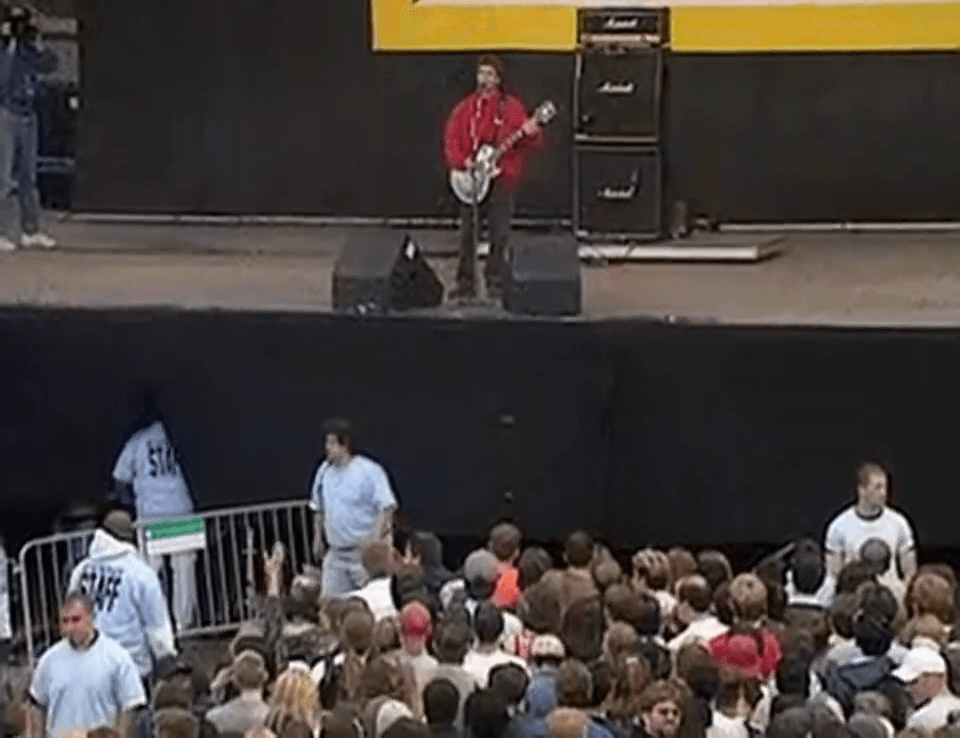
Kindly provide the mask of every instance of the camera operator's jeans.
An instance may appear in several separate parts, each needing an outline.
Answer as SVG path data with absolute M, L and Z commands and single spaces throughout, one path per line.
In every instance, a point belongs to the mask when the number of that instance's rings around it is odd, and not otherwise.
M 39 231 L 40 204 L 37 186 L 38 122 L 36 113 L 19 115 L 0 105 L 0 237 L 15 238 L 19 226 L 23 234 L 32 234 Z

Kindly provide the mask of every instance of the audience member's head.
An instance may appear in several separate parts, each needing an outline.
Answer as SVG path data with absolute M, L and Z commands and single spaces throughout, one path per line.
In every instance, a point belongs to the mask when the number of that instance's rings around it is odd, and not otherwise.
M 419 720 L 412 717 L 403 716 L 394 721 L 381 735 L 381 738 L 427 738 L 430 734 L 428 727 Z
M 367 610 L 354 610 L 346 615 L 343 619 L 341 629 L 341 638 L 346 649 L 356 654 L 366 654 L 372 649 L 375 623 L 375 617 Z
M 808 595 L 815 595 L 822 586 L 825 576 L 825 569 L 822 551 L 818 543 L 810 539 L 803 539 L 798 542 L 791 561 L 792 582 L 797 592 Z
M 862 544 L 859 550 L 859 559 L 868 566 L 873 576 L 879 577 L 887 572 L 890 567 L 892 559 L 892 552 L 888 543 L 883 539 L 874 537 L 869 539 Z
M 480 645 L 491 646 L 496 644 L 500 638 L 504 628 L 504 618 L 499 608 L 492 601 L 486 601 L 479 604 L 474 617 L 474 629 Z
M 443 548 L 440 540 L 434 533 L 423 531 L 415 531 L 410 537 L 408 545 L 409 558 L 425 569 L 437 568 L 442 566 Z
M 482 600 L 487 599 L 492 595 L 499 573 L 499 563 L 496 557 L 489 551 L 485 549 L 479 549 L 474 551 L 465 559 L 463 569 L 463 577 L 467 587 L 468 595 L 475 600 Z
M 527 691 L 530 680 L 525 669 L 516 663 L 505 663 L 494 667 L 489 673 L 488 682 L 489 689 L 501 699 L 508 708 L 515 708 L 520 705 Z
M 471 738 L 502 738 L 506 734 L 509 723 L 509 717 L 506 706 L 499 696 L 489 690 L 480 690 L 474 692 L 467 698 L 464 709 L 465 722 L 469 731 Z
M 879 656 L 885 654 L 891 646 L 895 634 L 894 623 L 898 613 L 898 606 L 895 598 L 888 589 L 878 584 L 866 583 L 859 591 L 859 608 L 853 622 L 854 640 L 863 653 L 869 656 Z
M 746 676 L 733 670 L 722 667 L 719 670 L 719 679 L 716 700 L 717 709 L 726 716 L 735 719 L 746 719 L 752 714 L 762 695 L 761 682 L 759 678 Z
M 830 626 L 837 636 L 844 639 L 853 639 L 853 625 L 859 606 L 857 594 L 852 592 L 836 596 L 828 612 Z
M 648 636 L 653 637 L 659 635 L 662 626 L 662 622 L 659 601 L 651 594 L 647 592 L 642 592 L 637 595 L 638 606 L 635 619 L 630 623 L 640 636 Z
M 698 569 L 696 558 L 689 550 L 681 547 L 673 547 L 667 553 L 670 571 L 670 580 L 676 585 L 680 580 L 697 573 Z
M 392 546 L 385 542 L 379 541 L 371 544 L 364 549 L 362 555 L 362 563 L 365 570 L 371 579 L 377 579 L 387 577 L 393 573 L 394 563 L 394 554 Z
M 598 589 L 601 593 L 605 592 L 609 587 L 616 584 L 622 580 L 623 576 L 623 571 L 619 564 L 615 559 L 608 557 L 604 557 L 594 562 L 592 566 L 592 573 L 594 581 Z
M 605 657 L 614 663 L 636 654 L 639 644 L 639 637 L 634 628 L 626 623 L 616 622 L 607 629 L 603 641 L 603 648 Z
M 591 673 L 583 662 L 573 659 L 569 659 L 563 663 L 557 673 L 556 690 L 558 705 L 562 707 L 587 708 L 591 705 L 593 687 Z
M 158 738 L 199 738 L 199 722 L 190 710 L 179 708 L 166 708 L 157 711 L 154 715 L 154 735 Z
M 681 689 L 675 683 L 667 681 L 659 681 L 653 683 L 645 689 L 639 700 L 643 725 L 647 735 L 668 738 L 676 735 L 683 718 L 684 695 Z
M 730 585 L 730 596 L 735 622 L 752 623 L 762 620 L 768 613 L 768 604 L 767 587 L 755 574 L 745 573 L 739 575 L 733 579 Z
M 423 652 L 432 634 L 432 620 L 430 612 L 422 603 L 414 601 L 405 605 L 400 612 L 399 619 L 402 646 L 407 653 L 413 656 L 417 656 Z
M 917 575 L 909 588 L 906 605 L 908 613 L 913 617 L 929 614 L 934 615 L 944 623 L 951 623 L 953 619 L 955 599 L 954 589 L 946 579 L 937 574 L 924 572 Z
M 942 655 L 931 649 L 924 647 L 918 647 L 910 650 L 902 664 L 892 675 L 906 686 L 915 706 L 921 706 L 947 689 L 947 665 Z
M 563 616 L 560 635 L 567 653 L 571 658 L 575 658 L 587 663 L 591 662 L 599 656 L 602 650 L 603 624 L 603 613 L 599 598 L 592 598 L 574 602 Z
M 528 547 L 520 555 L 517 565 L 519 571 L 518 584 L 521 590 L 525 591 L 540 581 L 544 574 L 552 569 L 553 563 L 549 554 L 545 549 L 538 547 Z
M 457 665 L 462 664 L 464 658 L 469 649 L 473 634 L 469 625 L 458 620 L 442 621 L 437 628 L 434 637 L 434 654 L 440 663 Z
M 375 624 L 373 634 L 373 647 L 372 652 L 377 655 L 390 652 L 399 649 L 402 645 L 400 624 L 398 618 L 394 617 L 387 617 L 379 619 Z
M 452 726 L 456 720 L 459 708 L 460 696 L 459 692 L 454 684 L 445 678 L 436 678 L 427 684 L 423 692 L 423 707 L 426 720 L 432 726 Z
M 677 607 L 674 615 L 681 624 L 688 625 L 698 618 L 708 613 L 712 602 L 711 591 L 708 582 L 702 575 L 695 574 L 683 578 L 679 580 L 676 587 L 677 599 Z
M 488 545 L 491 552 L 496 556 L 499 561 L 507 563 L 513 563 L 519 554 L 520 546 L 522 537 L 520 529 L 512 523 L 502 523 L 495 526 L 490 533 Z
M 670 567 L 668 558 L 663 552 L 649 548 L 637 552 L 632 558 L 633 576 L 634 585 L 640 589 L 661 590 L 667 589 L 670 584 Z
M 517 614 L 526 629 L 537 634 L 558 633 L 561 626 L 561 604 L 559 594 L 556 588 L 551 586 L 546 582 L 539 582 L 524 590 L 520 598 L 517 608 Z
M 372 700 L 378 697 L 386 697 L 402 702 L 407 696 L 407 685 L 401 663 L 392 655 L 382 655 L 373 659 L 365 666 L 361 679 L 361 694 L 367 700 Z
M 594 555 L 594 542 L 590 535 L 583 531 L 576 531 L 569 535 L 564 546 L 564 559 L 568 566 L 579 569 L 584 569 L 590 566 Z
M 170 708 L 176 708 L 188 710 L 192 708 L 193 696 L 183 685 L 172 681 L 162 681 L 155 686 L 151 698 L 151 704 L 154 711 L 158 711 Z M 238 685 L 237 689 L 244 689 Z
M 836 591 L 838 595 L 842 594 L 855 592 L 864 584 L 875 580 L 873 569 L 871 565 L 859 560 L 855 560 L 844 565 L 837 576 Z
M 269 702 L 272 713 L 281 713 L 290 720 L 301 722 L 309 726 L 320 728 L 320 704 L 318 688 L 311 678 L 309 671 L 291 666 L 278 677 L 272 688 Z M 279 723 L 268 725 L 279 737 L 284 732 Z
M 319 738 L 364 738 L 362 726 L 354 713 L 350 710 L 340 706 L 325 714 Z M 249 734 L 244 738 L 251 738 Z M 270 738 L 266 736 L 261 738 Z
M 699 573 L 706 579 L 713 593 L 720 585 L 733 579 L 733 569 L 728 559 L 722 552 L 715 550 L 703 550 L 696 556 Z
M 550 634 L 538 635 L 532 642 L 530 650 L 530 661 L 533 666 L 541 669 L 548 668 L 558 668 L 565 658 L 566 654 L 563 643 L 557 636 Z
M 552 711 L 546 719 L 547 734 L 548 738 L 586 738 L 590 720 L 586 713 L 578 709 L 561 707 Z

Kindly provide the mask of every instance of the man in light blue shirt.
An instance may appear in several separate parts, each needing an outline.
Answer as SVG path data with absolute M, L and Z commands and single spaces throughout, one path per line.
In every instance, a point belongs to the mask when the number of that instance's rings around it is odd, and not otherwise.
M 73 591 L 67 595 L 61 608 L 60 627 L 63 638 L 44 653 L 38 662 L 29 690 L 29 696 L 35 707 L 32 717 L 36 730 L 33 734 L 58 738 L 74 733 L 84 733 L 100 727 L 117 728 L 122 736 L 130 735 L 135 711 L 147 704 L 141 679 L 132 658 L 118 643 L 94 629 L 91 600 L 81 592 Z
M 114 501 L 135 513 L 139 524 L 193 515 L 195 501 L 181 463 L 180 457 L 152 391 L 148 388 L 131 396 L 131 408 L 138 411 L 137 419 L 128 432 L 126 441 L 113 469 Z M 164 559 L 169 558 L 172 574 L 172 582 L 168 582 L 175 625 L 179 632 L 191 626 L 197 613 L 196 554 L 190 550 L 163 556 L 150 556 L 148 561 L 153 570 L 162 576 L 165 570 Z
M 314 513 L 314 554 L 317 559 L 323 558 L 321 596 L 328 599 L 343 596 L 363 586 L 368 578 L 361 559 L 364 548 L 377 541 L 390 541 L 393 513 L 397 508 L 397 501 L 384 468 L 367 457 L 353 453 L 351 426 L 346 420 L 331 420 L 326 423 L 323 430 L 326 459 L 321 465 L 312 483 L 310 506 Z
M 151 674 L 155 663 L 164 657 L 176 655 L 172 623 L 158 576 L 142 558 L 134 545 L 136 532 L 128 512 L 116 510 L 107 515 L 101 527 L 95 532 L 87 558 L 80 562 L 71 574 L 69 590 L 82 590 L 93 602 L 95 624 L 98 630 L 119 643 L 133 658 L 141 677 L 145 679 Z

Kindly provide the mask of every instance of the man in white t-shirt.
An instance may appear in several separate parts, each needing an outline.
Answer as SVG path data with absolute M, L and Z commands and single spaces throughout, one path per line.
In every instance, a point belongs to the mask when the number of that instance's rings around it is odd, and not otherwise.
M 516 664 L 528 673 L 528 667 L 523 660 L 502 650 L 500 641 L 504 626 L 503 614 L 491 600 L 479 603 L 474 618 L 474 629 L 477 636 L 477 642 L 464 658 L 463 667 L 474 678 L 481 688 L 488 687 L 489 672 L 497 666 L 504 664 Z
M 863 544 L 874 537 L 887 542 L 894 555 L 889 572 L 908 582 L 917 569 L 914 533 L 908 519 L 901 513 L 888 506 L 888 475 L 882 467 L 874 463 L 865 463 L 857 471 L 857 502 L 835 517 L 828 526 L 825 541 L 825 559 L 828 576 L 836 577 L 845 564 L 858 559 Z
M 926 735 L 931 735 L 947 724 L 950 714 L 960 710 L 960 699 L 950 692 L 947 679 L 947 669 L 945 660 L 938 652 L 925 646 L 911 649 L 903 663 L 892 675 L 907 686 L 916 709 L 907 722 L 907 728 L 916 729 Z
M 316 559 L 322 559 L 321 580 L 321 596 L 325 599 L 341 597 L 363 586 L 369 580 L 362 564 L 362 553 L 370 544 L 380 541 L 392 544 L 393 514 L 398 505 L 386 471 L 375 461 L 353 452 L 351 427 L 347 421 L 338 419 L 326 422 L 323 432 L 325 459 L 317 471 L 311 487 L 310 506 L 314 514 L 313 548 Z
M 31 717 L 34 729 L 33 735 L 45 735 L 54 738 L 85 733 L 101 727 L 117 728 L 121 736 L 131 736 L 136 711 L 147 704 L 140 675 L 130 654 L 116 642 L 96 630 L 93 624 L 93 607 L 89 597 L 75 590 L 65 597 L 60 614 L 60 629 L 62 638 L 42 655 L 34 672 L 28 695 L 35 708 Z
M 194 508 L 194 501 L 182 470 L 178 453 L 168 433 L 151 391 L 147 389 L 143 395 L 140 415 L 117 460 L 112 474 L 115 485 L 115 497 L 119 502 L 131 497 L 138 524 L 192 515 Z M 189 551 L 169 555 L 173 581 L 171 585 L 172 607 L 176 629 L 180 631 L 192 625 L 197 607 L 196 582 L 196 555 Z M 164 569 L 164 556 L 151 556 L 148 562 L 159 575 Z

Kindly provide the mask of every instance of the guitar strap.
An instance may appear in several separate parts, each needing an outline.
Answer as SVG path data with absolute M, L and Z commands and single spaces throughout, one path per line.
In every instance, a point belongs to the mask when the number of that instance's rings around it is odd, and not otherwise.
M 474 112 L 470 122 L 470 136 L 473 154 L 477 153 L 482 145 L 479 139 L 478 127 L 482 111 L 483 98 L 477 96 Z M 505 120 L 505 113 L 506 97 L 502 90 L 498 90 L 497 101 L 497 107 L 494 118 L 495 128 L 492 144 L 496 146 L 500 136 L 501 130 Z

